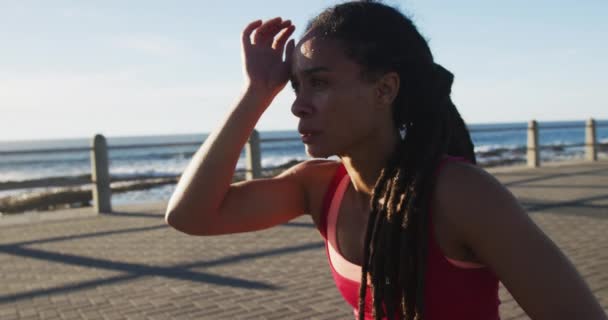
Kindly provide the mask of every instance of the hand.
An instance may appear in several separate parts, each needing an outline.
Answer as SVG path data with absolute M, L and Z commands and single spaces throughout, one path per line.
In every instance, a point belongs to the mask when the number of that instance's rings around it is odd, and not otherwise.
M 291 63 L 291 57 L 295 45 L 293 39 L 289 41 L 286 46 L 287 39 L 291 36 L 295 29 L 289 20 L 283 21 L 278 17 L 262 23 L 261 19 L 250 23 L 244 30 L 242 34 L 242 54 L 247 87 L 251 89 L 260 91 L 259 93 L 266 95 L 271 99 L 283 89 L 289 78 L 289 71 Z M 255 33 L 252 40 L 251 34 L 255 29 Z M 285 61 L 283 61 L 283 53 L 286 53 Z

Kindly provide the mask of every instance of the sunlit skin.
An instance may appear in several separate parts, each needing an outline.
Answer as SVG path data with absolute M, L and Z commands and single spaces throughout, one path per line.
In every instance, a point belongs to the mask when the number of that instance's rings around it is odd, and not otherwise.
M 360 193 L 363 201 L 368 201 L 381 169 L 392 152 L 398 140 L 397 132 L 392 121 L 392 102 L 399 86 L 398 76 L 392 74 L 373 80 L 364 79 L 360 66 L 347 56 L 335 40 L 319 38 L 312 29 L 299 43 L 293 53 L 291 72 L 291 80 L 296 96 L 292 106 L 292 113 L 299 118 L 298 132 L 311 136 L 304 137 L 307 154 L 313 157 L 326 158 L 335 154 L 341 158 L 352 180 L 354 188 Z

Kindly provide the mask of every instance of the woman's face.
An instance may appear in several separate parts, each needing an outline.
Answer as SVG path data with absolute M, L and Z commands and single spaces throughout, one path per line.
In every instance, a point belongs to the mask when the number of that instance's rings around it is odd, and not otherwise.
M 294 51 L 291 70 L 291 80 L 296 96 L 292 106 L 292 113 L 299 118 L 298 130 L 306 147 L 306 152 L 313 157 L 325 158 L 334 155 L 343 155 L 371 134 L 378 125 L 378 116 L 374 107 L 375 101 L 374 96 L 375 88 L 373 83 L 362 78 L 360 66 L 345 55 L 337 41 L 329 39 L 320 39 L 311 34 L 303 38 Z

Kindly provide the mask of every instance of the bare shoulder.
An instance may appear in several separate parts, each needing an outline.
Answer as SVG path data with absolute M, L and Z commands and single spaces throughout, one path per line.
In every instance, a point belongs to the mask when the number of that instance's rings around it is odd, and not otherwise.
M 447 212 L 446 218 L 450 220 L 451 224 L 462 228 L 471 227 L 470 220 L 482 221 L 489 218 L 497 218 L 492 215 L 502 214 L 497 210 L 488 210 L 505 206 L 514 207 L 518 206 L 518 202 L 508 189 L 492 175 L 478 166 L 469 163 L 461 162 L 448 162 L 443 167 L 437 178 L 434 192 L 437 205 L 441 208 L 443 212 Z
M 437 177 L 436 190 L 443 200 L 443 198 L 456 198 L 466 193 L 471 193 L 479 195 L 479 198 L 491 194 L 498 192 L 508 192 L 506 188 L 492 175 L 480 167 L 466 162 L 453 161 L 446 163 Z
M 511 261 L 524 259 L 530 261 L 540 254 L 541 249 L 537 246 L 537 251 L 527 250 L 510 251 L 506 248 L 531 248 L 542 243 L 547 244 L 551 242 L 533 221 L 512 193 L 492 175 L 481 168 L 471 164 L 459 162 L 450 162 L 445 165 L 438 176 L 435 191 L 435 203 L 440 207 L 443 217 L 450 226 L 450 231 L 459 244 L 470 249 L 475 256 L 484 264 L 490 266 L 504 280 L 512 276 L 511 272 L 504 269 Z M 544 265 L 545 261 L 538 263 Z
M 319 159 L 314 159 L 301 162 L 291 167 L 280 174 L 276 178 L 288 178 L 295 179 L 301 186 L 306 195 L 307 201 L 307 210 L 316 223 L 320 215 L 324 195 L 337 169 L 342 163 L 338 161 Z
M 339 161 L 320 159 L 312 159 L 310 160 L 306 160 L 292 166 L 281 173 L 276 177 L 282 177 L 289 176 L 300 179 L 305 180 L 314 176 L 328 172 L 333 171 L 340 165 Z
M 512 193 L 497 179 L 482 168 L 472 164 L 461 162 L 447 162 L 437 177 L 434 193 L 433 206 L 437 208 L 437 213 L 441 215 L 443 226 L 449 226 L 449 233 L 454 242 L 461 247 L 466 248 L 485 264 L 491 264 L 480 250 L 480 246 L 486 246 L 492 243 L 492 238 L 487 235 L 497 230 L 515 233 L 519 230 L 526 229 L 533 229 L 538 230 Z M 498 246 L 498 242 L 493 244 Z

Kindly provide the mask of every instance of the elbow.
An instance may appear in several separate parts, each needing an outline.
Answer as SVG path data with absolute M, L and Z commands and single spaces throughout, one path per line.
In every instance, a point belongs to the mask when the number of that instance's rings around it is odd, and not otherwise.
M 204 235 L 203 231 L 193 227 L 194 224 L 185 222 L 176 217 L 175 213 L 170 213 L 165 215 L 165 220 L 166 224 L 176 230 L 188 235 Z
M 171 200 L 170 200 L 165 210 L 164 219 L 166 224 L 174 228 L 176 228 L 177 221 L 178 219 L 178 214 L 176 209 L 175 211 L 175 204 L 174 206 Z
M 194 231 L 191 227 L 192 223 L 188 223 L 184 221 L 185 219 L 176 211 L 171 210 L 167 210 L 165 214 L 165 223 L 169 226 L 179 231 L 189 235 L 195 235 Z
M 175 214 L 171 211 L 167 210 L 165 213 L 164 218 L 165 222 L 167 225 L 175 228 Z
M 164 219 L 166 224 L 171 227 L 177 230 L 182 231 L 181 225 L 178 213 L 174 211 L 167 210 Z
M 210 234 L 203 227 L 204 224 L 194 220 L 193 218 L 177 211 L 171 210 L 167 210 L 164 217 L 165 223 L 176 230 L 188 235 L 197 236 L 202 236 Z
M 169 202 L 165 212 L 164 219 L 166 224 L 171 227 L 177 230 L 185 233 L 190 234 L 187 221 L 184 221 L 190 219 L 184 209 L 179 209 L 172 197 Z
M 217 214 L 213 214 L 219 211 L 212 209 L 208 206 L 196 206 L 192 203 L 188 203 L 179 198 L 174 194 L 169 201 L 166 208 L 164 218 L 166 224 L 179 231 L 188 235 L 199 236 L 214 235 L 213 231 L 212 231 L 215 219 L 211 219 Z

